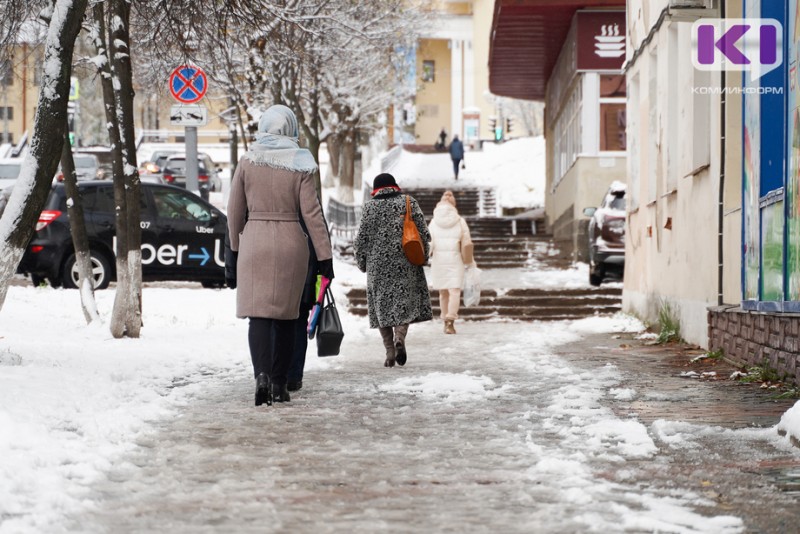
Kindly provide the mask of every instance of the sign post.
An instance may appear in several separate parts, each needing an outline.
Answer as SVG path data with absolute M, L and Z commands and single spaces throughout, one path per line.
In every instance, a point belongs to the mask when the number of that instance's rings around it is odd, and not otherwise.
M 175 99 L 183 105 L 172 106 L 170 114 L 171 125 L 183 125 L 185 129 L 186 177 L 186 189 L 200 195 L 198 175 L 198 169 L 197 127 L 207 125 L 207 111 L 205 107 L 200 105 L 191 105 L 201 100 L 206 93 L 208 86 L 206 73 L 198 67 L 190 65 L 181 65 L 173 70 L 170 76 L 169 83 L 170 92 Z

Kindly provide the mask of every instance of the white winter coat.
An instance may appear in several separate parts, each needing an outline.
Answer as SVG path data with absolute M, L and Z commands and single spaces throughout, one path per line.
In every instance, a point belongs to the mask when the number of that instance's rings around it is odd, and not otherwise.
M 462 288 L 464 279 L 464 261 L 462 257 L 462 248 L 468 245 L 471 249 L 472 242 L 467 224 L 459 214 L 456 208 L 446 201 L 441 201 L 435 208 L 433 218 L 429 227 L 431 235 L 431 280 L 433 288 L 438 290 Z

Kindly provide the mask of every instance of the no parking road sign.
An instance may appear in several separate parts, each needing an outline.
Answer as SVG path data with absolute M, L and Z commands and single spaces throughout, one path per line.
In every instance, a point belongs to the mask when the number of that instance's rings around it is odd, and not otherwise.
M 170 91 L 173 97 L 180 102 L 186 104 L 191 104 L 200 101 L 206 93 L 208 87 L 207 78 L 205 72 L 198 67 L 189 65 L 182 65 L 173 70 L 169 80 L 169 85 Z

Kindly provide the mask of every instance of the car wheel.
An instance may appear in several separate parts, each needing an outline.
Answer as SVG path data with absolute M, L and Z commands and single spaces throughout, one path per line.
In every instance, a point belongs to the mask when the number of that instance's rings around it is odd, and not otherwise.
M 107 288 L 110 282 L 111 276 L 111 266 L 105 255 L 94 250 L 90 250 L 91 258 L 92 276 L 94 280 L 94 289 L 99 290 Z M 76 256 L 74 253 L 70 255 L 65 263 L 62 275 L 62 279 L 64 287 L 74 289 L 78 288 L 78 269 L 76 263 Z

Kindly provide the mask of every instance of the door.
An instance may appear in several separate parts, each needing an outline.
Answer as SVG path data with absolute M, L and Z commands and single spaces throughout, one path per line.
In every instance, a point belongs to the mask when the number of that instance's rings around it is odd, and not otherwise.
M 151 192 L 156 213 L 157 239 L 158 244 L 153 256 L 153 264 L 157 266 L 162 278 L 179 280 L 224 281 L 224 241 L 225 218 L 218 210 L 192 193 L 167 187 L 153 187 Z

